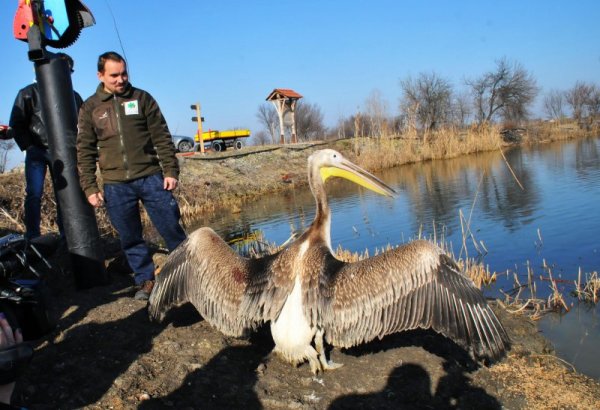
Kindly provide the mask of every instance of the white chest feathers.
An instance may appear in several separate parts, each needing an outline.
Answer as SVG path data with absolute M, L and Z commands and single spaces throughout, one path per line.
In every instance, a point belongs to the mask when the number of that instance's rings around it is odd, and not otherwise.
M 316 329 L 311 327 L 303 312 L 303 297 L 302 286 L 300 278 L 296 277 L 294 286 L 292 291 L 288 296 L 286 301 L 277 319 L 271 323 L 271 331 L 273 339 L 275 343 L 275 351 L 279 353 L 291 362 L 302 362 L 306 356 L 306 349 L 310 348 L 310 344 L 315 334 Z

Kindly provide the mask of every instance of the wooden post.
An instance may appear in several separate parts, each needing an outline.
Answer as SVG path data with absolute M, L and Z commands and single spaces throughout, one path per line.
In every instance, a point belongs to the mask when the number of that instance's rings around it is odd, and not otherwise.
M 205 153 L 204 144 L 202 133 L 203 133 L 202 128 L 201 106 L 199 102 L 195 104 L 196 113 L 197 117 L 197 130 L 201 153 Z
M 283 112 L 284 114 L 284 100 L 279 99 L 277 100 L 272 100 L 272 102 L 276 109 L 278 116 L 279 121 L 280 139 L 280 144 L 285 144 L 284 131 Z
M 289 106 L 292 113 L 291 134 L 291 142 L 293 143 L 297 143 L 296 128 L 295 115 L 295 111 L 296 101 L 298 101 L 294 99 L 290 99 L 290 101 Z
M 280 125 L 280 144 L 285 144 L 285 129 L 283 115 L 282 100 L 278 100 L 278 114 Z

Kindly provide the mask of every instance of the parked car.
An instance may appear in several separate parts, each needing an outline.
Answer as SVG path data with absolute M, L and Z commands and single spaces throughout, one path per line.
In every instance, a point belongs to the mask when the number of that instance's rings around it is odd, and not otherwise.
M 189 152 L 193 151 L 195 143 L 193 138 L 191 137 L 180 135 L 172 135 L 172 139 L 174 144 L 176 148 L 179 152 Z

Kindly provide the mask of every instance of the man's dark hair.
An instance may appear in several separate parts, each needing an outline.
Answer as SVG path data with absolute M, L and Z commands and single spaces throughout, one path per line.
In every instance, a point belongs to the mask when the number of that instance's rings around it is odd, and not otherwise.
M 119 54 L 113 51 L 109 51 L 104 53 L 99 56 L 97 65 L 98 71 L 98 72 L 103 73 L 105 68 L 105 64 L 107 60 L 111 60 L 117 62 L 125 62 L 125 59 Z
M 57 57 L 66 61 L 68 64 L 71 71 L 72 73 L 74 70 L 74 61 L 69 55 L 65 53 L 59 52 L 60 53 L 56 53 L 56 57 Z

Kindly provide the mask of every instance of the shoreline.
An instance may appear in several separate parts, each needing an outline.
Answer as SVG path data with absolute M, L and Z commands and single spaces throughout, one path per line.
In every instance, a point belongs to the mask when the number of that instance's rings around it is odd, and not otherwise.
M 429 136 L 426 141 L 416 137 L 396 136 L 377 138 L 368 137 L 309 142 L 283 145 L 247 146 L 238 151 L 230 150 L 218 152 L 178 154 L 181 168 L 180 185 L 175 194 L 180 204 L 184 224 L 193 221 L 196 215 L 209 212 L 216 212 L 225 208 L 230 212 L 236 213 L 240 211 L 244 202 L 260 196 L 292 189 L 296 186 L 307 186 L 306 159 L 313 150 L 328 147 L 338 150 L 352 161 L 371 172 L 417 162 L 450 159 L 461 156 L 506 149 L 515 146 L 524 146 L 567 140 L 600 136 L 599 129 L 583 130 L 569 122 L 564 124 L 536 123 L 520 131 L 516 143 L 512 137 L 507 143 L 499 128 L 492 126 L 483 130 L 471 129 L 461 131 L 442 130 Z M 21 167 L 0 175 L 0 231 L 23 232 L 23 195 L 14 195 L 18 192 L 24 192 L 24 181 L 23 168 Z M 43 234 L 56 231 L 55 217 L 56 207 L 50 182 L 46 183 L 43 196 L 41 229 Z M 115 235 L 105 212 L 102 208 L 97 214 L 98 227 L 102 236 Z
M 181 184 L 177 194 L 182 210 L 182 217 L 185 223 L 193 221 L 195 215 L 227 209 L 239 211 L 245 201 L 250 201 L 254 198 L 271 193 L 289 190 L 296 186 L 307 186 L 306 169 L 306 158 L 315 150 L 325 148 L 336 149 L 352 161 L 371 172 L 414 163 L 436 160 L 444 160 L 487 152 L 504 150 L 516 146 L 527 146 L 571 139 L 594 137 L 592 133 L 557 138 L 549 133 L 544 139 L 537 135 L 535 140 L 527 137 L 520 143 L 502 143 L 499 132 L 481 146 L 469 146 L 473 150 L 464 152 L 467 148 L 455 147 L 451 149 L 432 142 L 434 149 L 422 149 L 422 141 L 395 138 L 387 139 L 360 139 L 358 144 L 355 139 L 343 139 L 328 141 L 318 141 L 278 146 L 245 147 L 239 152 L 235 151 L 179 156 L 182 165 Z

